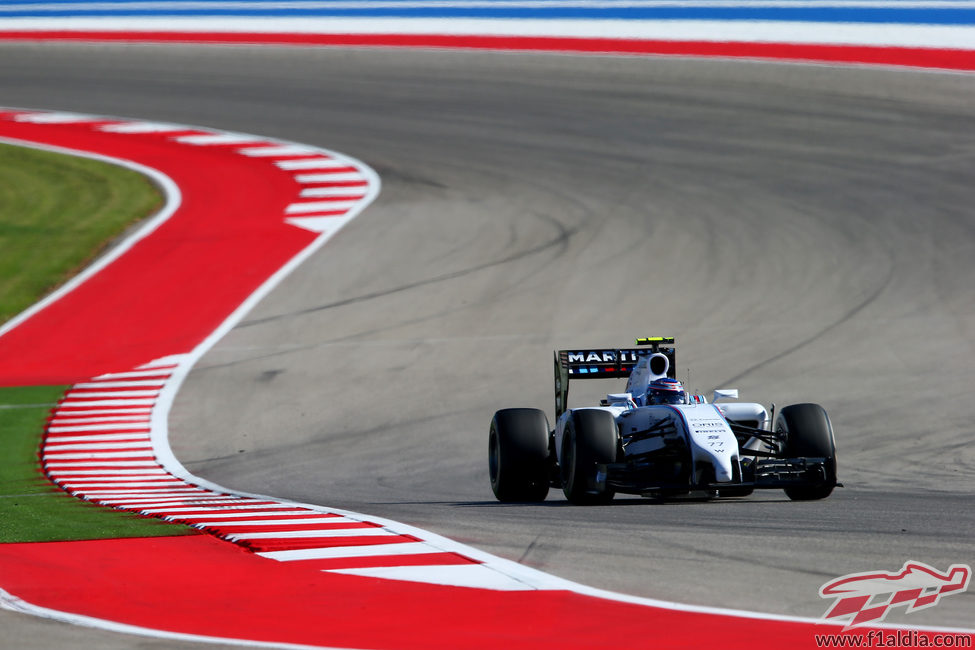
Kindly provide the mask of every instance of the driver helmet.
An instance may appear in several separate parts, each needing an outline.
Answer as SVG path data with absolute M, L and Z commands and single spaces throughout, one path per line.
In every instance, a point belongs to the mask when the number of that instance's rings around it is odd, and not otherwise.
M 650 383 L 647 391 L 646 400 L 647 404 L 686 404 L 686 395 L 681 382 L 675 379 L 665 377 L 654 380 Z

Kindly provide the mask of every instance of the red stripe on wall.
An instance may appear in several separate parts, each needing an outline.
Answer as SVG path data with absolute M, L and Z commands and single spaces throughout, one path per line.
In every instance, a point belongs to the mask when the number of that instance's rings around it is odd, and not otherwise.
M 525 36 L 412 35 L 390 34 L 282 34 L 266 33 L 146 31 L 133 32 L 54 30 L 25 31 L 10 30 L 0 32 L 0 39 L 15 40 L 46 40 L 201 43 L 397 47 L 509 50 L 729 58 L 743 58 L 851 64 L 887 65 L 958 70 L 975 70 L 975 50 L 958 50 L 877 46 L 691 41 L 671 41 L 628 39 Z

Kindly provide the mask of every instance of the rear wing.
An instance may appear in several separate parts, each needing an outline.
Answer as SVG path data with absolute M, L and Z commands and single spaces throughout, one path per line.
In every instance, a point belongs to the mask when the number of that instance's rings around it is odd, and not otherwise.
M 640 358 L 657 354 L 664 354 L 669 360 L 667 376 L 676 378 L 676 346 L 674 337 L 649 337 L 636 339 L 637 348 L 592 349 L 558 350 L 554 352 L 555 376 L 555 410 L 557 419 L 566 410 L 570 379 L 597 379 L 628 378 Z

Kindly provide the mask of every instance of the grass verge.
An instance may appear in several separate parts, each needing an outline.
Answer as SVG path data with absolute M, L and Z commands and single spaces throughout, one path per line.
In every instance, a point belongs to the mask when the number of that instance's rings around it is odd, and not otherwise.
M 71 496 L 50 483 L 41 470 L 38 453 L 48 413 L 64 392 L 65 387 L 0 388 L 0 543 L 57 541 L 192 534 L 197 532 L 191 528 L 91 504 Z
M 5 322 L 69 279 L 101 253 L 126 227 L 156 211 L 163 203 L 162 193 L 143 176 L 131 170 L 99 161 L 0 143 L 0 292 L 0 323 Z

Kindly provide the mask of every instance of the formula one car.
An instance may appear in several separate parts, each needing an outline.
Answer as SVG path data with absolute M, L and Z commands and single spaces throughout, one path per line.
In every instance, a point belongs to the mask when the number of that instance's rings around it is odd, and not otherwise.
M 821 405 L 808 403 L 783 407 L 777 415 L 758 403 L 736 402 L 738 390 L 716 390 L 710 404 L 703 395 L 687 395 L 675 374 L 676 343 L 672 336 L 637 339 L 637 348 L 613 349 L 559 350 L 555 352 L 555 428 L 551 431 L 545 412 L 535 408 L 511 408 L 495 412 L 489 432 L 489 476 L 494 493 L 501 502 L 528 502 L 545 500 L 550 487 L 560 488 L 573 504 L 607 504 L 617 492 L 662 498 L 689 495 L 744 497 L 757 488 L 781 488 L 793 500 L 826 499 L 837 485 L 835 442 L 830 420 Z M 628 378 L 625 392 L 609 394 L 597 407 L 567 408 L 570 379 Z

